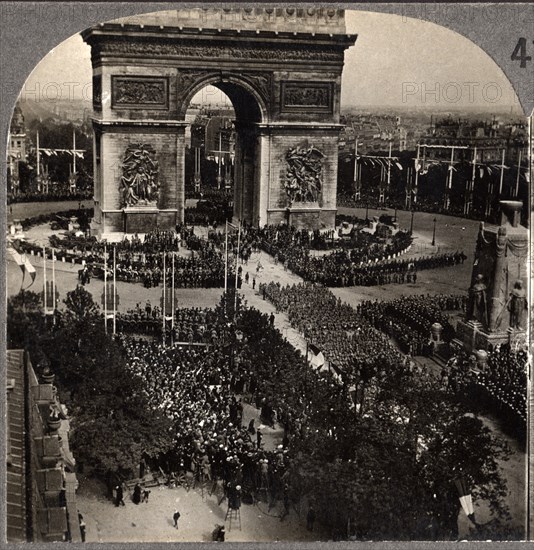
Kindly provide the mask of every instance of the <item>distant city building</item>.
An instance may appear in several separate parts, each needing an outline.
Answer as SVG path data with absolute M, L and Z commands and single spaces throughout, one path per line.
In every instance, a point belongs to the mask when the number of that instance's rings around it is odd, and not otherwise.
M 386 151 L 391 143 L 394 150 L 399 151 L 405 151 L 409 146 L 409 141 L 410 131 L 402 121 L 400 115 L 366 114 L 349 115 L 345 115 L 343 123 L 346 125 L 340 136 L 340 151 L 353 151 L 356 137 L 361 145 L 357 146 L 359 154 L 372 154 L 373 152 Z M 411 145 L 415 146 L 415 140 L 411 139 Z
M 459 118 L 448 117 L 437 121 L 434 125 L 431 121 L 431 126 L 421 138 L 421 142 L 430 145 L 468 147 L 467 157 L 471 155 L 476 146 L 480 162 L 501 161 L 503 150 L 505 153 L 505 162 L 517 162 L 519 150 L 525 149 L 527 142 L 527 129 L 525 123 L 499 121 L 495 116 L 492 121 L 482 120 L 463 120 Z M 449 154 L 436 152 L 437 156 L 445 156 Z M 458 151 L 460 158 L 464 156 Z
M 19 104 L 16 104 L 10 126 L 10 133 L 8 143 L 8 171 L 10 190 L 17 193 L 20 183 L 19 162 L 27 162 L 27 151 L 28 145 L 25 124 L 25 119 Z

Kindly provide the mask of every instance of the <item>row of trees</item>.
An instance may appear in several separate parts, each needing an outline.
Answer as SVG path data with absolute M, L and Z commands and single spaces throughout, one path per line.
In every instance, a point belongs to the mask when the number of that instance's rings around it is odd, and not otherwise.
M 28 348 L 38 371 L 42 362 L 48 360 L 62 399 L 67 405 L 71 418 L 71 446 L 79 464 L 103 478 L 131 476 L 137 469 L 143 457 L 157 456 L 169 450 L 172 445 L 171 426 L 167 418 L 151 412 L 142 391 L 142 382 L 127 371 L 120 345 L 105 333 L 100 313 L 90 294 L 80 286 L 66 295 L 64 310 L 59 311 L 52 326 L 52 320 L 44 321 L 40 295 L 26 291 L 8 300 L 7 312 L 9 321 L 7 336 L 8 348 Z
M 267 317 L 254 310 L 244 310 L 240 322 L 241 328 L 256 358 L 250 365 L 260 375 L 262 391 L 294 419 L 300 417 L 305 428 L 291 440 L 291 489 L 295 500 L 313 502 L 320 520 L 330 527 L 336 538 L 381 539 L 454 539 L 457 535 L 457 519 L 460 508 L 459 497 L 454 481 L 463 477 L 471 487 L 473 500 L 487 502 L 493 514 L 493 520 L 479 530 L 479 537 L 518 537 L 505 526 L 510 517 L 504 501 L 506 486 L 499 463 L 509 457 L 509 450 L 481 421 L 454 400 L 454 396 L 441 388 L 438 381 L 428 373 L 414 373 L 400 365 L 392 369 L 371 358 L 340 383 L 332 375 L 313 372 L 303 359 L 269 322 Z M 359 397 L 356 401 L 352 395 L 356 386 Z
M 337 381 L 331 374 L 312 371 L 304 359 L 270 323 L 267 316 L 254 309 L 246 309 L 238 299 L 237 327 L 244 335 L 236 350 L 239 365 L 256 375 L 259 391 L 291 426 L 289 487 L 294 500 L 313 502 L 320 522 L 330 527 L 336 539 L 351 536 L 364 539 L 454 539 L 460 499 L 453 481 L 463 477 L 471 487 L 473 499 L 487 502 L 494 519 L 479 532 L 486 539 L 497 533 L 501 537 L 518 536 L 505 530 L 509 515 L 505 504 L 506 486 L 498 463 L 507 458 L 509 451 L 480 421 L 459 404 L 428 373 L 415 374 L 402 365 L 385 369 L 383 364 L 360 365 L 349 380 Z M 38 294 L 25 292 L 8 300 L 8 347 L 28 347 L 35 363 L 48 356 L 62 397 L 66 398 L 72 417 L 72 447 L 77 460 L 100 476 L 131 476 L 144 456 L 156 457 L 172 448 L 173 440 L 170 421 L 149 409 L 138 379 L 128 374 L 120 346 L 105 333 L 99 312 L 89 293 L 79 287 L 66 295 L 64 311 L 58 314 L 54 327 L 44 321 Z M 234 318 L 232 295 L 225 308 L 219 307 L 219 322 Z M 360 399 L 365 406 L 358 406 L 352 394 L 354 386 L 359 387 Z

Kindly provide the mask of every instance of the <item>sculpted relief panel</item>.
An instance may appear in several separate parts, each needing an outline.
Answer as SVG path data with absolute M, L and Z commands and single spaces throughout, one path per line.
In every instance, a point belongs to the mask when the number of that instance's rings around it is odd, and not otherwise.
M 289 200 L 290 206 L 295 202 L 318 202 L 322 188 L 323 168 L 323 160 L 325 156 L 322 152 L 312 146 L 307 147 L 303 146 L 289 149 L 286 154 L 286 164 L 287 162 L 286 177 L 284 187 Z
M 168 82 L 166 78 L 158 77 L 130 77 L 114 76 L 112 79 L 112 107 L 168 109 Z
M 300 48 L 265 46 L 248 44 L 245 48 L 238 45 L 220 44 L 208 45 L 196 44 L 192 41 L 168 42 L 137 42 L 116 40 L 114 41 L 101 41 L 98 46 L 100 55 L 135 55 L 160 57 L 165 56 L 198 58 L 216 60 L 220 58 L 237 59 L 253 59 L 287 61 L 307 60 L 312 61 L 326 61 L 342 63 L 344 58 L 343 47 L 322 45 L 317 47 L 309 45 Z
M 93 75 L 92 80 L 92 87 L 93 91 L 92 96 L 93 108 L 96 110 L 102 110 L 102 79 L 101 75 Z
M 282 111 L 326 111 L 331 112 L 333 107 L 333 102 L 332 83 L 326 82 L 317 83 L 309 82 L 281 82 L 281 107 Z
M 142 144 L 132 144 L 126 149 L 122 166 L 122 175 L 120 181 L 121 208 L 149 206 L 157 206 L 159 195 L 159 165 L 156 159 L 156 152 L 150 145 Z

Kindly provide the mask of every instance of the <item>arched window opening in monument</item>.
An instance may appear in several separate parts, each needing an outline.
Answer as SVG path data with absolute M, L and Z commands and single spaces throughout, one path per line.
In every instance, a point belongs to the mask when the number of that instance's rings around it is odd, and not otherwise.
M 216 222 L 215 218 L 224 215 L 231 217 L 232 213 L 235 153 L 235 111 L 229 97 L 215 86 L 207 85 L 197 92 L 191 100 L 185 114 L 185 121 L 189 123 L 185 135 L 185 198 L 201 200 L 196 205 L 196 216 L 201 217 L 204 213 L 207 220 Z
M 240 83 L 230 82 L 211 82 L 198 89 L 185 106 L 185 121 L 190 125 L 186 133 L 185 172 L 185 196 L 196 201 L 195 215 L 199 222 L 206 223 L 227 221 L 254 223 L 258 217 L 259 187 L 257 179 L 259 175 L 255 167 L 258 158 L 259 134 L 258 124 L 263 121 L 262 110 L 255 96 Z

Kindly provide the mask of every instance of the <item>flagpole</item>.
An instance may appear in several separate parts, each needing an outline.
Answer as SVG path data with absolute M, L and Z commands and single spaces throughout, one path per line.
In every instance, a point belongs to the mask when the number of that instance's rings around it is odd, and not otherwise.
M 75 176 L 77 168 L 76 167 L 76 142 L 75 131 L 73 128 L 73 173 Z
M 106 335 L 107 333 L 107 248 L 105 243 L 104 248 L 104 312 L 105 330 Z
M 358 138 L 359 137 L 355 136 L 355 145 L 354 156 L 355 154 L 354 173 L 353 177 L 354 181 L 355 199 L 355 200 L 359 200 L 359 192 L 358 179 L 359 181 L 358 174 L 359 167 L 358 164 Z
M 56 290 L 55 269 L 55 251 L 52 247 L 52 283 L 53 309 L 53 313 L 55 313 L 56 307 Z
M 388 164 L 387 181 L 387 185 L 388 191 L 390 186 L 391 180 L 391 166 L 392 146 L 392 141 L 390 141 L 389 146 L 389 153 Z
M 162 305 L 162 318 L 163 316 L 162 323 L 163 344 L 165 347 L 165 340 L 166 318 L 165 320 L 166 312 L 166 274 L 166 257 L 165 259 L 166 254 L 164 249 L 163 254 L 163 287 L 162 298 L 163 296 Z
M 175 276 L 175 253 L 173 250 L 172 255 L 172 265 L 171 298 L 172 302 L 171 319 L 171 346 L 173 343 L 173 339 L 172 341 L 174 331 L 175 315 L 175 284 L 174 280 Z
M 451 151 L 451 157 L 449 167 L 449 171 L 447 179 L 446 188 L 444 196 L 444 210 L 448 210 L 450 203 L 450 196 L 449 192 L 452 188 L 453 176 L 454 150 L 454 146 L 452 146 Z
M 21 255 L 20 257 L 20 263 L 21 261 L 22 265 L 19 264 L 21 268 L 22 272 L 21 288 L 20 291 L 22 293 L 24 289 L 23 289 L 25 277 L 25 274 L 26 270 L 23 265 L 23 260 Z M 18 254 L 14 248 L 13 251 L 14 252 Z
M 220 189 L 221 179 L 221 161 L 222 141 L 222 132 L 220 126 L 219 128 L 219 147 L 218 168 L 218 189 Z
M 414 194 L 413 199 L 414 205 L 416 202 L 417 193 L 418 185 L 419 171 L 418 166 L 419 168 L 420 152 L 420 146 L 418 143 L 417 148 L 417 155 L 415 165 L 415 173 Z M 410 200 L 410 207 L 411 205 L 411 198 Z
M 240 242 L 241 228 L 241 224 L 239 221 L 238 234 L 237 248 L 236 261 L 235 286 L 234 305 L 234 319 L 235 321 L 237 307 L 237 303 L 238 281 L 238 275 Z
M 43 245 L 43 275 L 44 281 L 43 279 L 44 291 L 44 311 L 46 317 L 47 311 L 47 288 L 46 267 L 46 249 Z
M 116 245 L 114 245 L 113 252 L 113 335 L 117 334 L 116 333 L 116 298 L 117 294 L 116 285 Z
M 225 225 L 225 276 L 224 287 L 225 295 L 227 292 L 227 288 L 228 266 L 228 223 L 226 220 Z
M 36 151 L 37 165 L 37 175 L 39 178 L 40 174 L 40 148 L 39 131 L 37 131 L 36 134 L 36 147 L 37 153 Z
M 515 188 L 514 197 L 518 196 L 519 187 L 519 183 L 521 170 L 521 163 L 522 151 L 523 150 L 519 149 L 518 162 L 517 175 L 516 180 L 516 184 Z
M 502 193 L 503 182 L 504 172 L 505 154 L 506 150 L 504 148 L 502 151 L 502 158 L 500 178 L 499 191 L 499 197 Z

